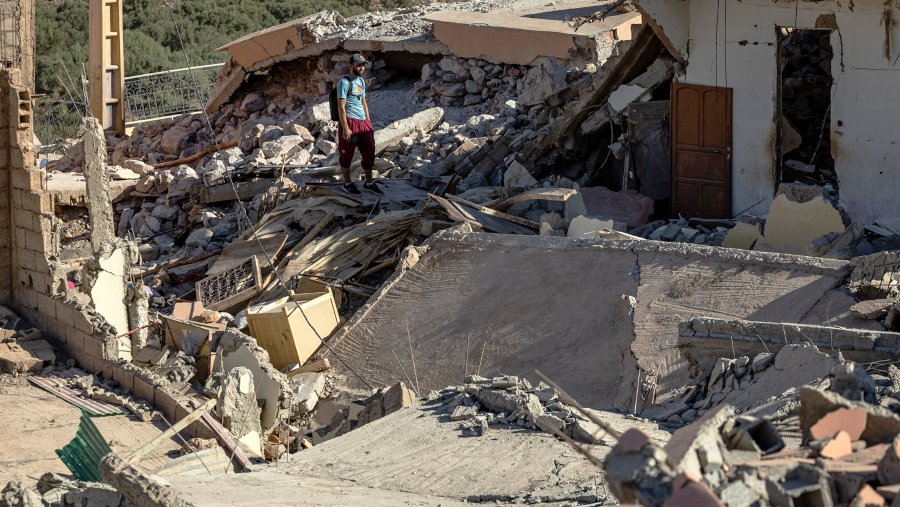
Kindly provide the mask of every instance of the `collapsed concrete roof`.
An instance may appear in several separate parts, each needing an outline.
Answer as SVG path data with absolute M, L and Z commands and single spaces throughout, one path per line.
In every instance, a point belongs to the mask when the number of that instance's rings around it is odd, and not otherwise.
M 787 323 L 822 324 L 817 309 L 827 305 L 831 316 L 843 315 L 855 299 L 832 289 L 845 277 L 847 262 L 650 241 L 619 241 L 483 234 L 444 231 L 410 253 L 395 274 L 334 338 L 332 348 L 362 375 L 380 385 L 406 379 L 391 352 L 407 348 L 407 327 L 423 389 L 438 389 L 480 369 L 481 375 L 507 374 L 533 378 L 534 367 L 541 370 L 587 406 L 633 409 L 637 371 L 657 372 L 660 393 L 689 383 L 688 363 L 677 347 L 681 322 L 699 316 Z M 849 317 L 838 326 L 865 327 Z
M 568 19 L 590 13 L 602 6 L 580 0 L 567 0 L 551 4 L 536 3 L 530 0 L 491 0 L 453 3 L 437 3 L 425 7 L 368 13 L 345 19 L 337 12 L 325 11 L 249 34 L 219 48 L 214 51 L 229 51 L 237 64 L 250 72 L 270 66 L 277 62 L 312 56 L 341 47 L 350 51 L 394 51 L 482 58 L 499 63 L 532 64 L 536 59 L 543 57 L 590 62 L 597 59 L 597 44 L 611 44 L 617 39 L 630 39 L 630 25 L 640 23 L 641 15 L 635 12 L 621 13 L 613 12 L 605 20 L 586 24 L 576 31 L 569 24 Z

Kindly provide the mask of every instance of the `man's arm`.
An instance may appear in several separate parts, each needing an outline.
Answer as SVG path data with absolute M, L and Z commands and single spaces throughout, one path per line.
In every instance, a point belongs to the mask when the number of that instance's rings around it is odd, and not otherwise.
M 352 134 L 349 128 L 347 119 L 346 106 L 346 98 L 338 98 L 338 107 L 339 111 L 340 123 L 342 130 L 344 140 L 349 141 Z
M 366 98 L 364 95 L 361 100 L 362 100 L 362 104 L 364 109 L 366 120 L 370 120 L 370 117 L 368 108 Z

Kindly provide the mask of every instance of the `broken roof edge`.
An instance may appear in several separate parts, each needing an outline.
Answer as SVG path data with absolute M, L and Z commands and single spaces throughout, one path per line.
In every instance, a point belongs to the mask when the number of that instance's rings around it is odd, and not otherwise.
M 633 4 L 641 15 L 643 22 L 647 23 L 662 43 L 671 56 L 681 63 L 687 65 L 687 52 L 679 49 L 663 28 L 657 21 L 657 20 L 642 3 L 648 0 L 634 0 Z
M 273 26 L 265 28 L 243 36 L 233 41 L 213 50 L 212 52 L 220 52 L 242 43 L 247 42 L 258 36 L 267 35 L 288 28 L 294 27 L 296 30 L 299 26 L 308 24 L 308 23 L 323 14 L 328 14 L 340 16 L 336 11 L 323 10 L 303 17 Z
M 354 39 L 342 39 L 338 37 L 326 39 L 277 55 L 256 62 L 246 68 L 246 72 L 254 72 L 262 70 L 277 64 L 301 58 L 306 58 L 318 56 L 328 51 L 342 49 L 352 52 L 362 52 L 373 51 L 388 52 L 392 51 L 449 56 L 453 54 L 452 50 L 444 44 L 437 42 L 433 43 L 421 41 L 416 38 L 400 40 Z M 414 45 L 413 49 L 409 45 Z

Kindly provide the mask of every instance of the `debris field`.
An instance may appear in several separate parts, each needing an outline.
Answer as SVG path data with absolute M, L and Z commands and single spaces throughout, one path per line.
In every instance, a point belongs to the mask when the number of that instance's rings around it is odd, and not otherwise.
M 844 17 L 811 17 L 808 29 L 778 25 L 771 43 L 774 105 L 765 192 L 746 184 L 745 97 L 698 78 L 708 40 L 688 56 L 690 14 L 665 1 L 473 0 L 370 12 L 349 18 L 328 10 L 247 35 L 216 50 L 229 56 L 200 109 L 119 128 L 107 117 L 83 117 L 73 138 L 36 139 L 27 62 L 0 66 L 0 162 L 0 204 L 12 219 L 0 224 L 0 318 L 0 430 L 10 443 L 0 454 L 0 507 L 38 506 L 341 505 L 517 505 L 770 506 L 900 505 L 900 207 L 888 202 L 877 214 L 856 200 L 857 181 L 847 177 L 842 98 L 835 89 L 848 43 L 834 33 Z M 375 132 L 374 190 L 345 187 L 329 94 L 348 73 L 355 53 L 364 56 L 368 109 Z M 358 152 L 349 169 L 353 182 L 364 177 Z M 822 6 L 796 6 L 804 20 Z M 890 13 L 883 21 L 890 57 Z

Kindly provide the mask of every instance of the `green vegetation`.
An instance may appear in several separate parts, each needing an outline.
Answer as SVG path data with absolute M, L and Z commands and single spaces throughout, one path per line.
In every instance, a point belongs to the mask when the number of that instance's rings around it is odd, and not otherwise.
M 191 66 L 223 62 L 228 58 L 228 52 L 212 53 L 213 50 L 246 34 L 324 10 L 335 10 L 346 16 L 362 13 L 370 7 L 370 0 L 181 0 L 173 9 Z M 58 96 L 66 93 L 60 78 L 71 88 L 67 72 L 75 83 L 88 64 L 88 23 L 87 0 L 55 2 L 36 0 L 36 87 L 38 92 Z M 186 65 L 170 10 L 162 0 L 124 0 L 124 18 L 125 38 L 133 44 L 125 44 L 126 76 L 160 71 L 164 70 L 140 52 L 145 53 L 168 69 L 182 68 Z M 413 4 L 412 0 L 393 0 L 381 3 L 388 9 Z

